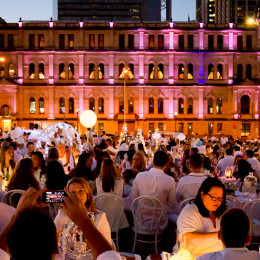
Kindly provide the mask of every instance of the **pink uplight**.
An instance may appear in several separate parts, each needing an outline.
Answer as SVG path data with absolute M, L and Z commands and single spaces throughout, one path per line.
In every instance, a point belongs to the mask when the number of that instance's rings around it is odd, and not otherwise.
M 53 22 L 49 22 L 49 28 L 53 28 Z
M 20 28 L 22 28 L 23 23 L 22 22 L 18 22 L 19 29 Z

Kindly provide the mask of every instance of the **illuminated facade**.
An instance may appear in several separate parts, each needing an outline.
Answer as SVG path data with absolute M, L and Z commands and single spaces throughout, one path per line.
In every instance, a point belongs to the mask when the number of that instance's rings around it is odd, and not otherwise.
M 124 97 L 124 82 L 123 69 L 128 68 L 126 83 L 126 119 L 129 131 L 142 129 L 145 135 L 154 129 L 170 131 L 180 131 L 187 135 L 194 133 L 215 135 L 223 133 L 231 135 L 257 137 L 259 129 L 259 101 L 260 57 L 258 50 L 260 46 L 260 34 L 258 25 L 215 25 L 195 23 L 73 23 L 33 22 L 29 23 L 19 22 L 19 24 L 0 24 L 0 105 L 2 117 L 2 128 L 7 127 L 7 122 L 28 128 L 36 123 L 43 125 L 54 122 L 66 121 L 77 126 L 77 108 L 81 112 L 89 108 L 96 112 L 98 119 L 96 126 L 97 131 L 104 130 L 109 133 L 120 133 L 123 125 Z

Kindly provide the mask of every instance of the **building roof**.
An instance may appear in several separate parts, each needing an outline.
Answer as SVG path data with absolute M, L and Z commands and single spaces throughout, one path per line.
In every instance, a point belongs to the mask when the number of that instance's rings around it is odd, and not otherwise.
M 253 85 L 257 86 L 260 84 L 258 83 L 248 79 L 247 79 L 243 81 L 239 84 L 237 85 L 242 86 L 255 86 Z
M 14 83 L 4 78 L 3 77 L 0 81 L 0 86 L 15 86 L 18 85 Z

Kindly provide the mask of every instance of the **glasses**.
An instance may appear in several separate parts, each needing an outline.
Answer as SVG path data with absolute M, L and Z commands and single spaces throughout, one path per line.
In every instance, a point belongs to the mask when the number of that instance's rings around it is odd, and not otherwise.
M 219 198 L 220 197 L 214 197 L 209 194 L 210 193 L 205 193 L 209 196 L 210 196 L 211 200 L 216 202 L 217 201 L 221 202 L 225 199 L 223 197 Z

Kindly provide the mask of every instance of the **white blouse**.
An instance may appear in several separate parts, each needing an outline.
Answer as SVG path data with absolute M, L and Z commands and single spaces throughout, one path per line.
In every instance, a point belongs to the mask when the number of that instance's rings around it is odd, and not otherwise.
M 115 194 L 119 196 L 120 197 L 122 197 L 123 193 L 124 185 L 124 180 L 125 179 L 119 178 L 115 180 L 114 191 L 110 191 L 110 192 Z M 102 182 L 102 178 L 98 177 L 96 180 L 97 195 L 104 193 L 106 193 L 103 191 Z

